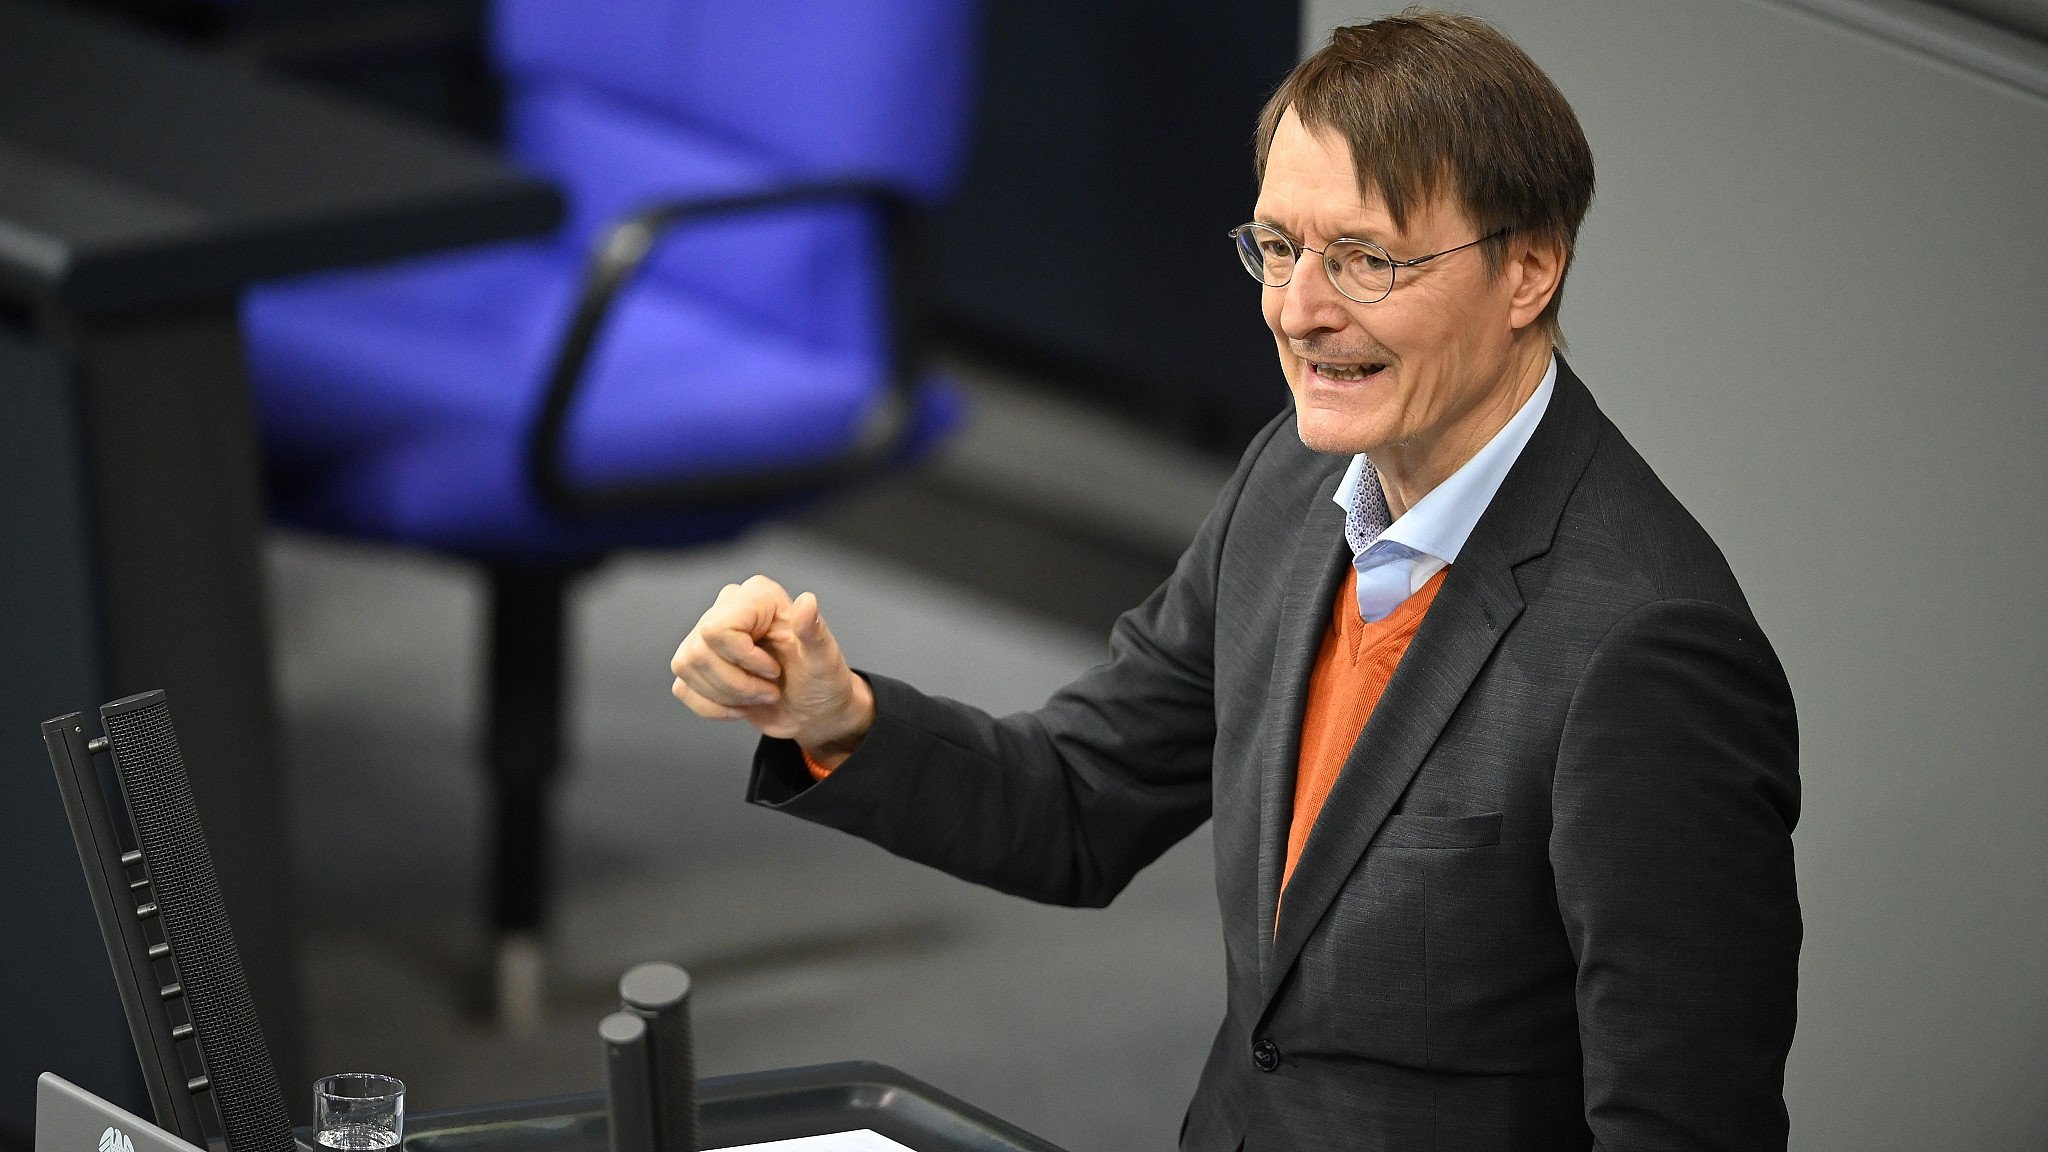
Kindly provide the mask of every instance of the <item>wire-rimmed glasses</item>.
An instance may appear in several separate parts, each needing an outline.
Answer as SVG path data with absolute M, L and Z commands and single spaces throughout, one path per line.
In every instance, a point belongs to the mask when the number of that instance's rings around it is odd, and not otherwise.
M 1251 221 L 1229 231 L 1246 271 L 1267 287 L 1284 287 L 1292 280 L 1301 252 L 1318 253 L 1333 286 L 1346 298 L 1365 305 L 1385 299 L 1393 290 L 1398 269 L 1414 267 L 1506 235 L 1511 230 L 1504 227 L 1470 242 L 1427 255 L 1396 261 L 1383 247 L 1369 240 L 1340 237 L 1319 250 L 1297 241 L 1272 226 Z

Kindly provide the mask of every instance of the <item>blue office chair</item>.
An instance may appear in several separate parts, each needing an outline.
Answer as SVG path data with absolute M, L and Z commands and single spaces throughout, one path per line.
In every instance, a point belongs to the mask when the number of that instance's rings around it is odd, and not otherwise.
M 569 220 L 552 238 L 264 287 L 247 295 L 243 315 L 277 519 L 297 527 L 460 555 L 486 566 L 491 592 L 488 743 L 492 809 L 491 921 L 499 942 L 499 1011 L 516 1019 L 537 1013 L 552 790 L 561 757 L 564 596 L 575 578 L 616 548 L 681 546 L 718 539 L 914 459 L 955 420 L 955 393 L 920 373 L 903 253 L 914 212 L 946 191 L 963 152 L 973 38 L 970 0 L 498 0 L 493 48 L 508 87 L 508 130 L 513 153 L 564 186 Z

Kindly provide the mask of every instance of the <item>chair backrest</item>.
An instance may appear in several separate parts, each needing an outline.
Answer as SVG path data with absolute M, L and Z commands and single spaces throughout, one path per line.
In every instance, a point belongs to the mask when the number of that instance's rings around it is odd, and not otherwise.
M 976 32 L 972 0 L 496 0 L 491 36 L 508 85 L 508 132 L 515 155 L 564 184 L 570 208 L 561 243 L 584 251 L 598 229 L 651 202 L 764 189 L 802 179 L 862 179 L 888 184 L 915 198 L 933 199 L 947 191 L 964 157 Z M 873 339 L 880 254 L 871 216 L 857 207 L 812 209 L 696 230 L 665 245 L 648 270 L 648 278 L 720 300 L 791 331 L 839 345 Z
M 790 175 L 856 175 L 892 183 L 912 195 L 935 198 L 946 190 L 961 160 L 972 67 L 974 24 L 971 0 L 498 0 L 493 28 L 498 59 L 514 84 L 585 86 L 691 128 Z

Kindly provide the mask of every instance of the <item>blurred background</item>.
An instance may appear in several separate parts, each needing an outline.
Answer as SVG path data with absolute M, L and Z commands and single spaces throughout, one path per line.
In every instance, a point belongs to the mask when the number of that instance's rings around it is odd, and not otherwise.
M 691 717 L 667 695 L 670 652 L 723 584 L 760 571 L 817 594 L 856 663 L 1001 712 L 1030 707 L 1103 655 L 1109 623 L 1165 577 L 1248 437 L 1286 403 L 1255 295 L 1224 241 L 1252 204 L 1251 122 L 1269 90 L 1335 26 L 1387 11 L 1350 2 L 724 4 L 713 0 L 0 0 L 0 898 L 0 1148 L 29 1147 L 32 1073 L 48 1068 L 132 1106 L 145 1100 L 35 722 L 133 691 L 168 686 L 286 1087 L 344 1068 L 401 1076 L 417 1110 L 594 1089 L 603 1078 L 593 1027 L 631 963 L 669 958 L 693 972 L 702 1074 L 851 1059 L 887 1062 L 1078 1152 L 1170 1147 L 1221 1007 L 1221 955 L 1205 830 L 1170 852 L 1107 911 L 1052 910 L 968 887 L 836 834 L 742 804 L 749 734 Z M 1496 21 L 1564 88 L 1591 138 L 1601 177 L 1563 314 L 1573 368 L 1724 549 L 1786 664 L 1800 705 L 1805 809 L 1796 839 L 1808 936 L 1788 1093 L 1795 1149 L 2048 1148 L 2048 664 L 2041 656 L 2048 364 L 2048 4 L 2038 0 L 1491 0 L 1452 6 Z M 669 207 L 637 234 L 610 230 L 650 203 Z

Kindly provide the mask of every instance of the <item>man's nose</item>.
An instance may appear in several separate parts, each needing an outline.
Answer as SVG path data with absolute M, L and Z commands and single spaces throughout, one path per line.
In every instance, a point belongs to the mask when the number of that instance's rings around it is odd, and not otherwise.
M 1348 325 L 1351 316 L 1344 306 L 1346 301 L 1337 291 L 1320 260 L 1306 254 L 1298 263 L 1288 284 L 1272 290 L 1281 294 L 1279 324 L 1284 336 L 1296 339 L 1304 339 L 1317 332 L 1340 329 Z

